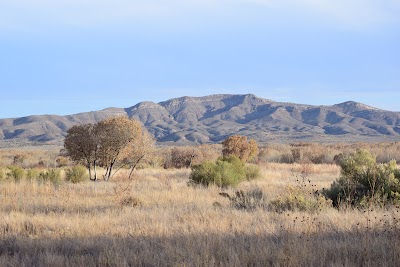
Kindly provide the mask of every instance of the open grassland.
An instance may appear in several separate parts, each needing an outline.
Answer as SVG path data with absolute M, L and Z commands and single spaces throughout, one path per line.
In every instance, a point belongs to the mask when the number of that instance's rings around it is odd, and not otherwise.
M 227 198 L 220 196 L 221 191 L 234 195 L 234 189 L 221 190 L 215 187 L 208 188 L 188 186 L 189 170 L 139 169 L 131 182 L 122 171 L 112 182 L 87 182 L 76 184 L 64 182 L 59 185 L 24 181 L 19 183 L 9 182 L 0 183 L 0 266 L 378 266 L 398 266 L 400 259 L 400 213 L 398 208 L 359 210 L 345 208 L 338 210 L 327 206 L 311 212 L 289 211 L 278 213 L 265 207 L 252 210 L 236 209 Z M 331 184 L 339 175 L 340 169 L 335 165 L 289 164 L 268 163 L 262 166 L 262 179 L 243 183 L 238 188 L 246 191 L 257 187 L 263 191 L 266 199 L 270 201 L 285 193 L 289 185 L 294 187 L 302 183 L 310 184 L 310 190 L 318 190 Z

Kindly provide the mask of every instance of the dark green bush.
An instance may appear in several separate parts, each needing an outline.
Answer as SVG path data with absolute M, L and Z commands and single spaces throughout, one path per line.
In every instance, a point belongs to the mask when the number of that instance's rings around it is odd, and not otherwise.
M 235 156 L 231 156 L 227 157 L 220 158 L 215 162 L 205 162 L 201 164 L 192 166 L 192 171 L 190 177 L 190 182 L 196 184 L 200 184 L 206 186 L 213 184 L 220 187 L 233 186 L 237 186 L 238 184 L 246 179 L 246 170 L 245 165 L 240 159 Z
M 364 150 L 360 150 L 355 153 L 343 157 L 339 163 L 342 169 L 340 178 L 333 183 L 329 189 L 323 192 L 326 197 L 332 200 L 334 205 L 338 206 L 342 203 L 353 206 L 379 205 L 383 206 L 389 203 L 400 201 L 400 172 L 397 168 L 396 162 L 392 161 L 384 164 L 377 164 L 375 156 Z
M 87 179 L 88 178 L 87 171 L 86 167 L 85 167 L 81 165 L 76 165 L 78 166 L 74 166 L 65 170 L 66 178 L 65 176 L 66 181 L 69 181 L 73 183 L 78 183 L 83 181 Z

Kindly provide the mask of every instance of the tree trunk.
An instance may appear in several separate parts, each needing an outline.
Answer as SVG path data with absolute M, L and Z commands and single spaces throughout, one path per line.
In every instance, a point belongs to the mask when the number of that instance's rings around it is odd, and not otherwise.
M 96 161 L 95 159 L 93 163 L 94 167 L 94 177 L 93 181 L 97 181 L 97 176 L 96 165 Z
M 89 173 L 89 177 L 91 181 L 94 181 L 94 179 L 92 179 L 91 168 L 90 162 L 88 165 L 87 163 L 87 168 Z
M 130 180 L 134 170 L 139 162 L 144 158 L 145 154 L 143 155 L 132 165 L 129 175 L 128 179 Z
M 103 176 L 103 180 L 106 181 L 108 180 L 107 177 L 109 169 L 109 167 L 107 167 L 104 175 Z
M 108 181 L 110 179 L 113 167 L 116 161 L 116 159 L 113 159 L 111 162 L 109 167 L 107 171 L 106 170 L 105 180 Z

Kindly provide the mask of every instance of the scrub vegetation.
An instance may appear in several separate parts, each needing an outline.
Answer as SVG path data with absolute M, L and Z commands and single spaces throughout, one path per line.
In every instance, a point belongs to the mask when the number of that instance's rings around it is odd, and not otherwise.
M 110 179 L 91 181 L 87 166 L 76 165 L 64 153 L 57 150 L 24 149 L 0 150 L 0 266 L 377 266 L 397 266 L 400 259 L 400 207 L 398 201 L 399 170 L 395 162 L 398 143 L 384 144 L 363 144 L 333 145 L 301 144 L 260 146 L 258 156 L 251 159 L 241 160 L 236 155 L 223 156 L 223 146 L 205 145 L 194 147 L 157 147 L 139 163 L 132 175 L 130 165 L 123 166 L 123 159 L 113 167 L 121 169 Z M 220 184 L 215 180 L 205 183 L 193 183 L 196 171 L 209 166 L 217 177 L 239 177 L 235 183 Z M 98 173 L 107 172 L 107 166 L 98 166 Z M 393 153 L 391 159 L 385 158 L 389 153 Z

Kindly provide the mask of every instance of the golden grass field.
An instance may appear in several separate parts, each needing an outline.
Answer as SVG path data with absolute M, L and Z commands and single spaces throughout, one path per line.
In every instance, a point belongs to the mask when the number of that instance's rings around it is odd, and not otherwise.
M 222 190 L 215 187 L 208 188 L 187 186 L 190 170 L 143 169 L 137 171 L 133 181 L 127 181 L 123 172 L 109 182 L 87 182 L 76 184 L 64 182 L 59 186 L 23 181 L 19 183 L 7 182 L 0 183 L 0 266 L 400 266 L 400 209 L 395 207 L 384 209 L 360 210 L 345 208 L 339 210 L 329 207 L 312 212 L 302 212 L 296 211 L 279 213 L 260 208 L 252 211 L 234 209 L 227 198 L 218 195 L 222 191 L 232 194 L 233 190 Z M 256 187 L 261 188 L 269 201 L 284 193 L 289 184 L 295 186 L 304 175 L 317 190 L 328 186 L 340 175 L 340 169 L 337 165 L 286 164 L 270 163 L 262 165 L 262 179 L 243 183 L 238 187 L 244 191 Z

